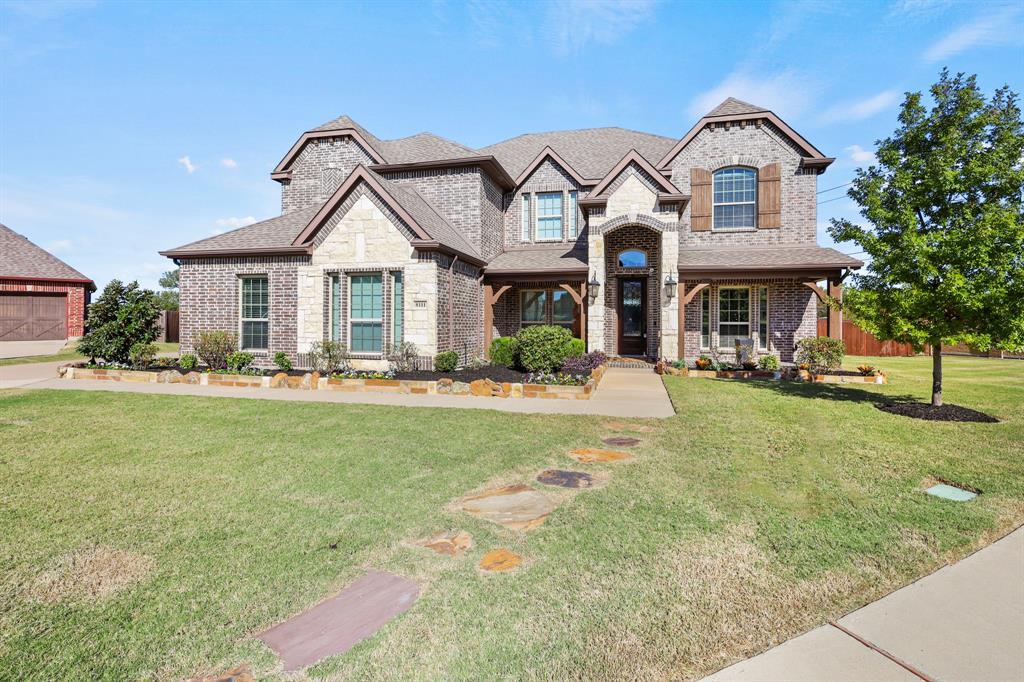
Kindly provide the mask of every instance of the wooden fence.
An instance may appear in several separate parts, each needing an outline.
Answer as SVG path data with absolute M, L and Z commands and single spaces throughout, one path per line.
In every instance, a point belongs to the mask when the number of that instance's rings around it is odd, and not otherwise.
M 162 311 L 159 323 L 161 331 L 158 337 L 158 342 L 179 343 L 179 310 L 173 310 L 171 311 Z
M 849 320 L 844 320 L 842 334 L 846 353 L 850 355 L 867 356 L 912 356 L 917 354 L 909 344 L 892 341 L 881 341 L 873 335 L 857 326 Z M 819 318 L 817 322 L 817 335 L 822 336 L 828 336 L 828 319 Z

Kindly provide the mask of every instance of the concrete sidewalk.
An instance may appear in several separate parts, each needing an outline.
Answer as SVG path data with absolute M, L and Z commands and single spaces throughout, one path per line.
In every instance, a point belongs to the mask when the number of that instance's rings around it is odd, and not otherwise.
M 675 412 L 660 376 L 647 369 L 609 368 L 590 400 L 505 399 L 442 395 L 415 395 L 380 393 L 346 393 L 331 391 L 306 391 L 282 389 L 242 388 L 177 384 L 156 384 L 56 378 L 57 369 L 62 363 L 40 363 L 33 365 L 0 366 L 0 388 L 22 388 L 68 390 L 95 390 L 157 394 L 318 402 L 388 405 L 408 407 L 482 409 L 521 413 L 594 415 L 628 418 L 665 418 L 673 416 Z
M 1019 528 L 991 545 L 838 620 L 797 637 L 773 649 L 707 677 L 704 682 L 802 682 L 955 680 L 1024 681 L 1024 528 Z

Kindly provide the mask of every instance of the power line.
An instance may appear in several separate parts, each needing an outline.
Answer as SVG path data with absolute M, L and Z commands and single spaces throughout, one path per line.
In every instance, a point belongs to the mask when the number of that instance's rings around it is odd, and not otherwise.
M 848 198 L 845 196 L 840 196 L 838 197 L 837 197 L 818 202 L 817 206 L 818 205 L 819 205 L 830 202 Z
M 838 186 L 823 190 L 822 190 L 816 193 L 819 194 L 826 193 L 828 192 L 845 187 L 853 183 L 851 181 Z

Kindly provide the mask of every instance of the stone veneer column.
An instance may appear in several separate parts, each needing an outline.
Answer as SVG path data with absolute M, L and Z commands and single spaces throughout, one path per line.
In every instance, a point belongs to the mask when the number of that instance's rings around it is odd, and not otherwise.
M 675 360 L 678 356 L 678 325 L 679 293 L 677 289 L 671 298 L 665 295 L 665 280 L 670 274 L 678 281 L 679 234 L 674 231 L 667 231 L 662 233 L 661 248 L 661 274 L 662 280 L 659 284 L 662 292 L 661 301 L 661 356 L 669 360 Z
M 590 271 L 587 277 L 588 282 L 595 277 L 601 286 L 595 291 L 590 289 L 588 283 L 587 341 L 588 351 L 605 350 L 605 309 L 604 305 L 605 295 L 604 288 L 607 284 L 605 274 L 604 245 L 604 235 L 596 231 L 589 234 L 588 243 L 588 259 Z

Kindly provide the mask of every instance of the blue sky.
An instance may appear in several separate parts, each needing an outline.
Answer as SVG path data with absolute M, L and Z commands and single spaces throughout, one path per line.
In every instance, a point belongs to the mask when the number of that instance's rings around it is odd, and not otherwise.
M 710 108 L 729 95 L 771 108 L 836 162 L 818 181 L 822 190 L 849 182 L 856 167 L 870 161 L 875 140 L 892 132 L 903 91 L 927 89 L 943 66 L 976 74 L 986 93 L 1007 82 L 1019 93 L 1024 72 L 1024 6 L 1018 3 L 937 0 L 678 3 L 646 1 L 455 2 L 143 3 L 0 0 L 0 221 L 57 254 L 102 285 L 115 276 L 155 287 L 160 272 L 174 266 L 156 252 L 279 213 L 279 187 L 268 174 L 301 132 L 345 113 L 383 139 L 427 130 L 477 148 L 524 132 L 616 125 L 680 138 Z M 855 206 L 838 190 L 820 195 L 819 242 L 828 246 L 827 218 L 855 216 Z

